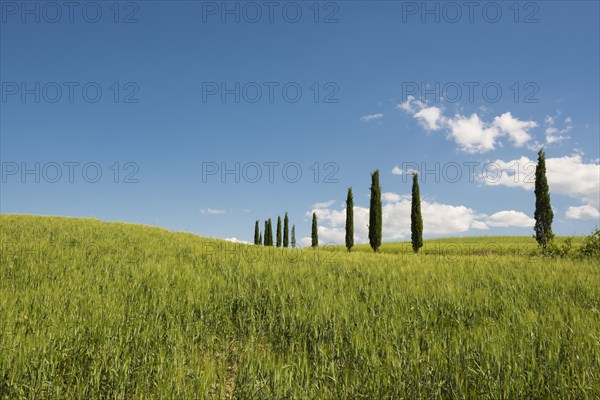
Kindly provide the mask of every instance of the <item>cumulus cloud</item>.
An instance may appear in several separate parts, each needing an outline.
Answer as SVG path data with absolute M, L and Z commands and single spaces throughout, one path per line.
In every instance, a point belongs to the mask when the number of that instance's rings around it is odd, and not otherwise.
M 459 146 L 462 151 L 469 153 L 482 153 L 487 152 L 496 148 L 497 138 L 500 134 L 499 130 L 493 126 L 490 126 L 480 119 L 478 115 L 474 113 L 469 118 L 461 115 L 457 115 L 452 119 L 448 121 L 448 125 L 450 132 L 449 137 L 453 139 Z
M 521 158 L 509 161 L 497 160 L 486 165 L 486 169 L 482 174 L 481 181 L 487 185 L 492 186 L 496 186 L 519 187 L 528 190 L 533 190 L 535 179 L 536 162 L 524 156 Z M 546 159 L 547 167 L 550 159 Z
M 481 220 L 484 216 L 475 212 L 473 209 L 463 206 L 456 206 L 438 203 L 422 202 L 422 211 L 424 223 L 424 233 L 439 234 L 445 234 L 462 233 L 467 231 L 472 228 L 481 230 L 489 227 Z M 410 214 L 407 219 L 410 230 Z M 410 211 L 410 202 L 406 201 L 407 205 Z
M 445 118 L 443 116 L 443 111 L 440 107 L 432 106 L 427 106 L 427 104 L 417 99 L 413 96 L 408 96 L 406 101 L 397 106 L 397 108 L 405 111 L 413 115 L 424 129 L 431 131 L 440 130 L 445 122 Z
M 428 129 L 433 131 L 441 129 L 443 121 L 442 116 L 442 110 L 438 107 L 425 107 L 415 113 L 415 117 L 421 121 L 422 125 Z
M 439 235 L 463 233 L 472 229 L 479 230 L 485 230 L 491 227 L 529 227 L 533 226 L 529 217 L 523 213 L 512 210 L 499 212 L 490 216 L 479 213 L 472 209 L 461 205 L 457 206 L 422 200 L 421 205 L 425 235 Z M 411 196 L 387 192 L 382 194 L 383 203 L 382 210 L 383 225 L 382 230 L 382 237 L 384 241 L 393 241 L 404 240 L 410 237 L 410 226 Z M 346 209 L 320 208 L 305 213 L 307 217 L 316 211 L 319 223 L 318 230 L 320 242 L 325 243 L 333 242 L 340 244 L 344 242 Z M 354 206 L 354 217 L 355 243 L 368 243 L 369 207 Z
M 385 202 L 398 202 L 402 200 L 404 198 L 406 198 L 406 196 L 403 196 L 395 193 L 389 192 L 386 192 L 382 193 L 382 201 Z
M 529 228 L 534 226 L 535 220 L 531 218 L 522 212 L 517 211 L 513 210 L 504 211 L 498 212 L 486 218 L 485 221 L 486 225 L 492 227 L 520 227 Z
M 497 128 L 504 134 L 506 134 L 513 143 L 515 147 L 521 147 L 526 143 L 532 139 L 532 138 L 528 131 L 538 126 L 538 124 L 534 121 L 522 121 L 516 118 L 514 118 L 510 112 L 507 112 L 494 118 L 493 125 Z
M 345 243 L 345 230 L 321 225 L 318 227 L 319 243 L 320 245 L 333 244 L 340 244 Z M 312 241 L 307 244 L 311 245 Z
M 384 115 L 381 113 L 377 113 L 379 114 L 374 114 L 366 115 L 360 118 L 360 121 L 363 122 L 369 122 L 378 120 L 382 119 Z
M 490 122 L 484 121 L 476 112 L 469 116 L 456 114 L 452 117 L 445 117 L 443 108 L 435 106 L 429 106 L 424 102 L 414 98 L 414 96 L 408 96 L 405 102 L 401 103 L 397 108 L 411 114 L 425 130 L 430 131 L 447 130 L 448 138 L 454 140 L 462 151 L 469 153 L 483 153 L 493 150 L 501 145 L 498 138 L 507 137 L 514 147 L 522 147 L 532 140 L 531 130 L 538 126 L 537 122 L 520 120 L 508 112 L 496 117 Z
M 595 219 L 600 218 L 600 213 L 598 209 L 588 205 L 576 207 L 572 206 L 568 208 L 565 214 L 567 218 L 572 219 Z
M 584 163 L 580 154 L 546 159 L 547 178 L 551 194 L 559 194 L 574 198 L 596 209 L 600 208 L 600 163 Z M 521 157 L 520 159 L 508 161 L 496 160 L 495 163 L 498 167 L 494 177 L 483 179 L 483 183 L 493 186 L 519 187 L 528 190 L 534 190 L 536 162 L 526 157 Z
M 567 156 L 547 159 L 546 163 L 548 182 L 550 186 L 550 190 L 556 193 L 579 199 L 586 203 L 591 205 L 598 209 L 600 206 L 600 164 L 587 164 L 582 161 L 581 155 Z

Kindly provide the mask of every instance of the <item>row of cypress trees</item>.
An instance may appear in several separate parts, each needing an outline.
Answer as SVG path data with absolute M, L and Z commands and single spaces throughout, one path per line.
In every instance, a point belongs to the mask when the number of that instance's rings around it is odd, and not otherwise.
M 375 170 L 371 175 L 371 193 L 369 223 L 369 242 L 373 250 L 377 251 L 381 245 L 382 233 L 382 211 L 381 190 L 379 182 L 379 171 Z M 423 226 L 420 203 L 420 195 L 417 174 L 413 174 L 413 180 L 411 222 L 411 237 L 414 251 L 418 252 L 419 248 L 423 246 L 422 232 Z M 345 243 L 349 253 L 354 245 L 353 204 L 353 197 L 352 188 L 349 188 L 346 203 L 346 212 Z M 316 212 L 313 212 L 311 230 L 311 247 L 318 247 L 318 221 Z M 264 246 L 272 246 L 272 242 L 271 219 L 264 222 L 266 235 L 264 241 Z M 263 243 L 262 237 L 259 231 L 259 221 L 256 221 L 255 230 L 255 244 L 259 244 Z M 281 248 L 281 219 L 278 217 L 277 230 L 277 239 L 276 246 Z M 283 247 L 287 247 L 287 214 L 286 212 L 284 224 L 284 240 Z M 293 244 L 292 247 L 295 247 L 295 225 L 292 229 Z
M 375 170 L 371 175 L 370 199 L 369 218 L 368 230 L 369 234 L 369 244 L 376 253 L 381 245 L 382 235 L 382 212 L 381 189 L 379 181 L 379 171 Z M 421 213 L 420 192 L 418 181 L 418 175 L 413 173 L 412 190 L 411 213 L 411 240 L 413 250 L 416 254 L 423 245 L 423 240 L 422 236 L 423 228 L 423 222 Z M 353 233 L 354 229 L 353 218 L 353 197 L 352 188 L 349 188 L 346 203 L 346 235 L 345 240 L 347 250 L 350 252 L 354 244 L 354 240 Z
M 289 221 L 287 211 L 284 216 L 283 227 L 283 233 L 282 230 L 282 224 L 281 217 L 278 215 L 276 231 L 276 238 L 275 247 L 296 247 L 295 225 L 292 226 L 291 233 L 291 240 L 290 242 L 289 227 Z M 256 245 L 273 246 L 273 235 L 271 218 L 264 221 L 264 238 L 263 236 L 263 232 L 260 231 L 260 220 L 255 221 L 254 238 L 254 244 Z
M 535 222 L 534 230 L 536 239 L 539 245 L 545 249 L 554 236 L 551 227 L 553 216 L 553 212 L 551 207 L 549 189 L 546 176 L 545 154 L 542 148 L 538 153 L 538 161 L 536 169 L 535 190 L 536 203 L 534 216 Z M 369 244 L 375 253 L 381 245 L 382 235 L 382 212 L 381 189 L 379 181 L 379 171 L 375 170 L 371 175 L 370 200 L 368 232 Z M 420 190 L 418 180 L 418 174 L 413 173 L 411 202 L 411 242 L 413 250 L 416 254 L 423 245 L 423 222 L 421 211 Z M 353 198 L 352 188 L 348 188 L 346 208 L 345 243 L 346 247 L 349 253 L 354 245 Z M 256 221 L 255 230 L 255 244 L 263 244 L 267 246 L 273 246 L 272 239 L 271 219 L 265 221 L 265 240 L 259 232 L 259 221 Z M 317 215 L 313 211 L 311 233 L 311 247 L 318 247 L 318 230 Z M 283 247 L 288 247 L 287 235 L 288 229 L 287 211 L 284 220 L 284 226 Z M 281 248 L 281 218 L 278 216 L 276 246 Z M 295 234 L 295 226 L 292 226 L 292 247 L 296 247 Z
M 536 240 L 541 247 L 545 249 L 554 236 L 551 226 L 553 219 L 553 213 L 550 201 L 549 187 L 547 182 L 545 160 L 545 153 L 542 148 L 538 153 L 538 160 L 536 168 L 535 191 L 536 200 L 534 217 L 535 221 L 534 231 Z M 379 182 L 379 171 L 375 170 L 371 175 L 369 219 L 369 244 L 376 253 L 381 245 L 382 229 L 382 213 L 381 190 Z M 423 245 L 423 221 L 421 212 L 420 189 L 418 181 L 418 174 L 413 173 L 411 202 L 411 242 L 413 250 L 416 254 Z M 353 203 L 352 188 L 349 188 L 346 203 L 346 228 L 345 241 L 347 250 L 350 251 L 354 244 Z M 313 238 L 316 234 L 316 215 L 313 213 Z M 315 239 L 313 239 L 313 247 L 315 244 Z

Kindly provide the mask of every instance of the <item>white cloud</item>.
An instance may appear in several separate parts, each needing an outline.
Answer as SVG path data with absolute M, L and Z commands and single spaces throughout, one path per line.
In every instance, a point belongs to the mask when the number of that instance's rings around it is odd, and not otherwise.
M 434 131 L 441 129 L 443 120 L 442 119 L 442 110 L 437 107 L 427 107 L 423 108 L 415 114 L 415 117 L 420 120 L 421 124 L 427 129 Z
M 360 118 L 360 121 L 364 122 L 368 122 L 382 119 L 384 115 L 381 113 L 376 114 L 366 115 Z
M 587 164 L 583 163 L 581 155 L 574 155 L 547 159 L 546 161 L 548 182 L 550 186 L 550 191 L 580 199 L 584 202 L 598 208 L 600 207 L 600 164 Z
M 424 227 L 424 231 L 433 234 L 443 234 L 462 233 L 467 231 L 471 228 L 476 229 L 487 229 L 487 226 L 480 220 L 483 216 L 478 214 L 472 209 L 462 206 L 457 206 L 435 203 L 430 203 L 426 201 L 422 201 L 422 210 Z M 410 208 L 410 201 L 406 203 Z M 410 227 L 410 216 L 408 220 Z
M 300 246 L 302 247 L 306 247 L 310 246 L 312 242 L 311 237 L 302 237 L 299 242 Z
M 335 200 L 328 200 L 330 201 L 321 202 L 313 204 L 312 208 L 313 207 L 315 209 L 325 209 L 329 207 L 335 203 Z
M 345 229 L 341 229 L 319 225 L 318 228 L 319 244 L 322 246 L 328 244 L 340 244 L 345 243 Z
M 513 143 L 515 147 L 521 147 L 532 138 L 528 131 L 538 126 L 538 124 L 534 121 L 521 121 L 516 118 L 515 119 L 509 111 L 496 118 L 495 116 L 493 125 L 499 129 L 502 133 L 507 134 L 510 139 Z
M 561 129 L 555 128 L 556 118 L 547 115 L 544 121 L 546 126 L 545 135 L 546 133 L 546 143 L 550 144 L 559 142 L 571 138 L 568 136 L 563 136 L 572 130 L 572 119 L 569 117 L 565 118 L 564 122 L 565 126 Z
M 464 233 L 472 229 L 485 230 L 491 227 L 530 227 L 532 219 L 520 212 L 514 211 L 502 211 L 490 216 L 478 213 L 473 209 L 463 206 L 457 206 L 422 200 L 421 205 L 425 235 L 438 235 Z M 382 241 L 393 241 L 404 240 L 410 237 L 410 226 L 411 196 L 388 192 L 381 195 L 384 201 L 382 208 L 383 216 Z M 346 208 L 339 210 L 328 208 L 322 208 L 308 211 L 305 216 L 311 216 L 313 211 L 317 213 L 319 225 L 318 229 L 320 242 L 343 244 L 345 236 L 345 228 Z M 354 217 L 355 243 L 368 243 L 369 209 L 366 207 L 354 206 Z
M 547 177 L 551 195 L 556 194 L 564 195 L 578 200 L 596 209 L 600 208 L 600 164 L 583 163 L 581 155 L 575 153 L 574 155 L 554 158 L 546 158 Z M 526 157 L 521 157 L 520 159 L 508 161 L 496 160 L 495 163 L 502 169 L 493 175 L 501 177 L 497 179 L 490 174 L 490 179 L 483 179 L 482 182 L 488 185 L 495 186 L 519 187 L 528 190 L 533 190 L 535 182 L 535 174 L 536 162 Z
M 504 211 L 498 212 L 486 218 L 485 221 L 486 225 L 492 227 L 524 227 L 526 228 L 534 226 L 535 220 L 531 218 L 522 212 L 520 212 L 513 210 Z
M 202 209 L 201 212 L 202 214 L 217 215 L 221 214 L 225 214 L 225 210 L 221 210 L 217 209 L 208 208 L 206 209 Z
M 316 213 L 319 223 L 325 221 L 334 226 L 343 226 L 345 222 L 346 215 L 345 210 L 335 210 L 331 208 L 317 208 L 306 214 L 307 218 L 308 217 L 312 216 L 312 212 Z
M 251 243 L 240 239 L 235 238 L 237 237 L 234 237 L 230 238 L 226 238 L 223 240 L 235 243 L 245 244 L 249 244 Z
M 406 101 L 396 107 L 396 108 L 401 109 L 411 114 L 419 121 L 420 125 L 427 130 L 433 131 L 440 130 L 445 120 L 443 116 L 443 111 L 441 108 L 433 106 L 429 107 L 423 102 L 419 100 L 416 100 L 414 96 L 408 96 Z
M 415 103 L 419 108 L 419 109 L 423 107 L 425 104 L 419 100 L 415 100 L 415 96 L 408 96 L 406 100 L 402 103 L 396 106 L 397 109 L 401 109 L 412 114 L 416 113 L 415 109 L 412 104 Z
M 577 207 L 572 206 L 568 208 L 565 214 L 567 218 L 572 219 L 589 219 L 600 218 L 600 214 L 599 210 L 589 205 L 585 205 Z
M 443 115 L 443 108 L 434 106 L 429 106 L 424 102 L 416 99 L 409 95 L 405 102 L 401 103 L 397 108 L 411 114 L 426 131 L 437 131 L 443 129 L 449 132 L 448 138 L 454 140 L 462 151 L 469 153 L 482 153 L 490 151 L 501 145 L 497 140 L 505 135 L 515 147 L 522 147 L 533 139 L 529 131 L 538 126 L 536 121 L 523 121 L 516 118 L 509 112 L 496 117 L 490 122 L 483 121 L 478 114 L 474 113 L 469 116 L 457 114 L 453 117 L 447 117 Z
M 449 137 L 453 138 L 462 151 L 469 153 L 483 153 L 495 149 L 496 143 L 496 139 L 500 134 L 499 130 L 493 126 L 489 126 L 482 121 L 477 114 L 473 113 L 469 118 L 461 115 L 457 115 L 452 119 L 448 123 L 450 131 Z
M 392 174 L 397 175 L 409 174 L 413 174 L 415 172 L 419 172 L 413 169 L 402 170 L 400 167 L 396 166 L 392 169 Z
M 497 160 L 486 165 L 486 170 L 482 173 L 482 177 L 481 181 L 487 185 L 494 186 L 520 187 L 529 190 L 533 190 L 535 179 L 536 162 L 524 156 L 518 159 L 507 161 Z
M 382 201 L 385 202 L 398 202 L 402 200 L 402 199 L 407 197 L 403 196 L 395 193 L 389 192 L 384 192 L 386 193 L 382 193 Z M 408 196 L 409 199 L 411 197 L 409 196 Z

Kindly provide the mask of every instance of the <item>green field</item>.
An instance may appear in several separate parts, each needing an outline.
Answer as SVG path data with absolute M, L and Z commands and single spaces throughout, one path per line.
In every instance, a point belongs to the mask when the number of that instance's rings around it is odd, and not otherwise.
M 569 258 L 557 259 L 539 257 L 533 239 L 522 237 L 461 238 L 426 241 L 423 255 L 413 255 L 407 243 L 384 244 L 379 255 L 363 245 L 348 255 L 341 247 L 329 246 L 318 249 L 275 249 L 230 243 L 151 227 L 68 218 L 0 215 L 0 399 L 70 399 L 337 398 L 341 399 L 522 398 L 600 398 L 600 266 L 597 260 Z

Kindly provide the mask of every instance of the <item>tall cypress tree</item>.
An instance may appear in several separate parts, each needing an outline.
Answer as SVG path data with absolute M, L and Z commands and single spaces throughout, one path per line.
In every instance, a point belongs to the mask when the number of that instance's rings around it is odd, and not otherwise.
M 256 220 L 255 224 L 254 235 L 254 244 L 256 245 L 260 244 L 259 235 L 259 220 Z
M 534 216 L 535 222 L 534 228 L 536 240 L 544 250 L 548 244 L 554 237 L 551 226 L 553 219 L 553 212 L 551 206 L 549 188 L 546 176 L 545 153 L 542 148 L 538 153 L 538 161 L 535 174 L 535 197 L 536 199 Z
M 268 223 L 268 230 L 269 228 L 268 236 L 268 246 L 273 246 L 273 237 L 272 226 L 272 222 L 271 218 L 269 218 Z
M 346 204 L 346 222 L 345 243 L 349 253 L 354 244 L 354 238 L 353 215 L 353 197 L 352 188 L 348 189 Z
M 414 172 L 413 177 L 412 191 L 411 214 L 411 241 L 413 250 L 416 254 L 423 245 L 422 233 L 423 231 L 423 224 L 421 212 L 420 192 L 418 180 L 418 174 Z
M 264 227 L 264 231 L 263 244 L 264 246 L 268 246 L 268 220 L 265 220 Z
M 261 245 L 263 244 L 263 236 L 261 231 L 259 234 L 259 237 L 258 244 Z
M 291 246 L 292 248 L 296 248 L 296 240 L 295 229 L 295 225 L 292 226 L 291 235 Z
M 369 242 L 374 252 L 377 252 L 381 245 L 382 233 L 382 213 L 381 190 L 379 182 L 379 171 L 375 170 L 371 175 L 372 181 L 370 189 L 371 193 L 369 215 Z
M 282 245 L 282 231 L 281 218 L 282 217 L 278 216 L 277 224 L 276 239 L 276 245 L 277 247 L 281 247 Z
M 315 212 L 313 212 L 312 222 L 312 226 L 311 243 L 312 247 L 317 247 L 318 245 L 318 232 L 317 221 L 317 217 Z
M 283 238 L 283 247 L 287 248 L 288 246 L 289 248 L 289 224 L 288 215 L 286 211 L 284 218 Z

